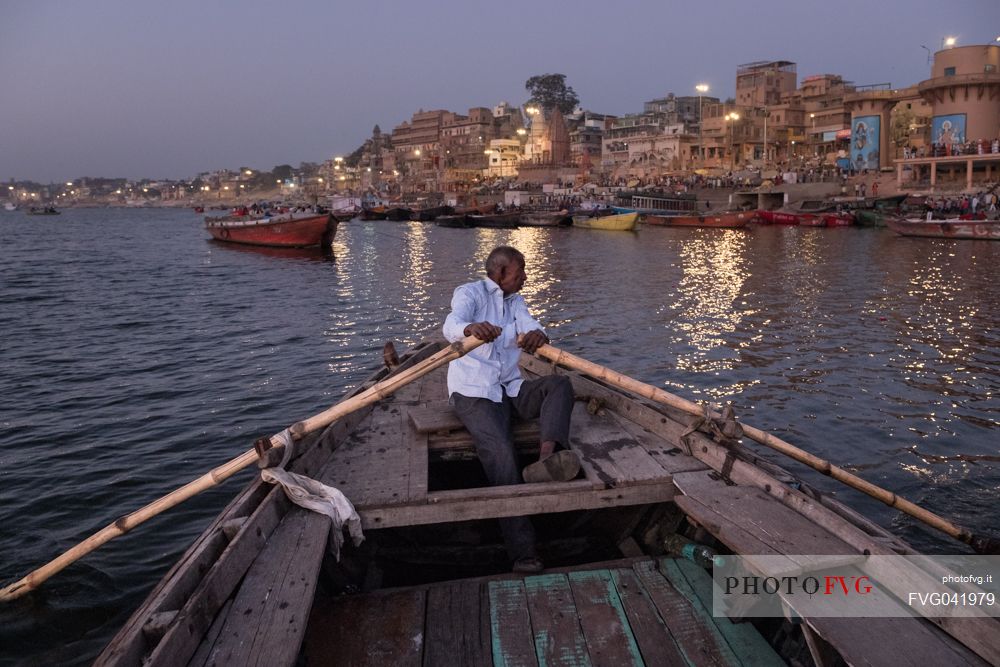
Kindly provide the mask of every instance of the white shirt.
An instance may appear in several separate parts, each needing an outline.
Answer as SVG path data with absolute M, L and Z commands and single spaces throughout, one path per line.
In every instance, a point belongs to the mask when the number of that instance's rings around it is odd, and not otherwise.
M 516 293 L 504 297 L 502 290 L 493 280 L 487 279 L 459 286 L 453 293 L 451 312 L 444 323 L 443 334 L 448 341 L 454 342 L 465 338 L 464 330 L 469 324 L 485 321 L 502 328 L 502 333 L 496 340 L 482 345 L 449 364 L 447 381 L 449 396 L 456 392 L 468 397 L 486 398 L 497 403 L 502 402 L 503 390 L 509 396 L 516 397 L 523 382 L 518 364 L 521 350 L 517 346 L 517 335 L 536 330 L 544 331 L 540 324 L 531 317 L 523 297 Z

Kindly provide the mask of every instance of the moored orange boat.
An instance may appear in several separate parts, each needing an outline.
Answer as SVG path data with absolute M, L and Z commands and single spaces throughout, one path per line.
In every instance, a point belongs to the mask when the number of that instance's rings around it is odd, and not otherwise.
M 689 227 L 743 228 L 753 218 L 753 214 L 749 212 L 740 212 L 726 212 L 717 214 L 665 216 L 646 214 L 644 224 L 662 226 Z
M 205 219 L 205 227 L 214 239 L 225 242 L 259 246 L 301 248 L 308 247 L 329 247 L 335 235 L 338 223 L 330 213 L 317 214 L 313 213 L 292 213 L 272 217 L 254 218 L 247 216 L 227 216 Z

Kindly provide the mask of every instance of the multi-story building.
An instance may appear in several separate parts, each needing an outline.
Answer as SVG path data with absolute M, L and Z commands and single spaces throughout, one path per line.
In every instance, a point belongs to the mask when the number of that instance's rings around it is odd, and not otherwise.
M 666 97 L 644 102 L 643 113 L 629 114 L 613 120 L 603 134 L 601 164 L 606 172 L 619 175 L 654 177 L 670 171 L 693 166 L 698 150 L 701 125 L 700 113 L 713 104 L 718 104 L 718 99 L 713 97 L 677 97 L 670 93 Z
M 429 187 L 436 187 L 437 175 L 441 166 L 442 153 L 440 144 L 441 130 L 445 123 L 453 118 L 455 114 L 445 110 L 420 111 L 412 115 L 411 121 L 405 121 L 393 129 L 391 140 L 394 156 L 395 170 L 415 189 L 425 189 Z M 434 181 L 435 185 L 428 185 L 428 181 Z
M 601 164 L 602 144 L 605 131 L 616 118 L 613 116 L 586 111 L 580 111 L 567 117 L 567 128 L 569 133 L 571 162 L 582 169 L 596 167 Z

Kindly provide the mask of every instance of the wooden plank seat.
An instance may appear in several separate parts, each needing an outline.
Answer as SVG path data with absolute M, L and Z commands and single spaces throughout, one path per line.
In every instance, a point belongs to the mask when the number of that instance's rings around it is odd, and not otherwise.
M 708 574 L 690 562 L 669 560 L 635 559 L 555 570 L 534 576 L 503 575 L 375 592 L 320 601 L 313 609 L 302 650 L 306 664 L 383 665 L 613 665 L 780 665 L 784 663 L 752 626 L 713 618 L 701 595 L 712 586 Z
M 726 484 L 704 471 L 675 474 L 674 482 L 681 494 L 673 500 L 687 515 L 752 564 L 754 555 L 783 556 L 788 559 L 787 574 L 796 574 L 818 567 L 830 567 L 865 560 L 862 554 L 815 522 L 788 507 L 764 491 L 756 487 Z M 847 664 L 906 665 L 946 664 L 953 665 L 983 665 L 987 663 L 928 621 L 916 618 L 805 618 L 809 629 L 830 645 L 835 646 Z M 773 564 L 770 560 L 768 570 L 773 574 Z

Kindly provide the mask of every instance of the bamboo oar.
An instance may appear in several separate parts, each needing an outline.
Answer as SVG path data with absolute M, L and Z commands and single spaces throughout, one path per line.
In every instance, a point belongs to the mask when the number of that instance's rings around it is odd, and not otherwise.
M 1000 540 L 987 536 L 975 535 L 968 529 L 957 525 L 895 494 L 865 480 L 827 461 L 800 449 L 773 435 L 740 422 L 744 434 L 757 442 L 782 453 L 882 502 L 908 514 L 930 526 L 973 547 L 977 552 L 991 554 L 1000 553 Z M 704 407 L 658 388 L 641 382 L 617 372 L 548 345 L 544 345 L 537 349 L 537 354 L 555 363 L 587 374 L 638 395 L 675 408 L 696 416 L 704 416 Z M 709 412 L 714 420 L 721 416 L 716 412 Z
M 218 484 L 257 461 L 257 449 L 252 449 L 138 510 L 123 516 L 53 560 L 30 573 L 20 580 L 0 589 L 0 601 L 13 600 L 27 593 L 69 565 L 114 538 L 124 534 L 145 521 Z M 310 433 L 392 394 L 400 388 L 474 349 L 484 342 L 470 336 L 451 345 L 412 367 L 373 386 L 353 397 L 332 406 L 323 412 L 293 424 L 290 429 L 293 439 L 298 440 Z M 270 447 L 283 447 L 282 435 L 276 434 L 269 439 Z

